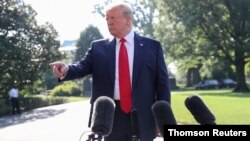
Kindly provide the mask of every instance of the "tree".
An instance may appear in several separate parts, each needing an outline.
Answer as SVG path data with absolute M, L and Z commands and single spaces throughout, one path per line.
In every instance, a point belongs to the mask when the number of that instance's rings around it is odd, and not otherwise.
M 75 59 L 74 61 L 78 61 L 84 57 L 86 52 L 87 52 L 88 48 L 89 48 L 92 41 L 95 40 L 103 38 L 103 37 L 100 32 L 99 29 L 91 25 L 89 25 L 85 30 L 81 32 L 80 37 L 77 42 L 76 44 L 77 48 L 76 50 Z
M 179 47 L 179 50 L 188 50 L 190 56 L 197 55 L 211 58 L 224 58 L 234 66 L 236 71 L 236 75 L 237 85 L 234 91 L 243 92 L 249 91 L 249 90 L 246 84 L 245 75 L 245 66 L 250 60 L 250 14 L 250 1 L 246 0 L 220 0 L 222 1 L 214 0 L 163 0 L 160 7 L 161 19 L 168 17 L 174 26 L 179 29 L 174 31 L 179 31 L 181 26 L 183 32 L 182 37 L 185 35 L 186 39 L 191 38 L 184 43 L 193 43 L 194 45 L 189 46 L 190 44 L 182 45 L 184 44 L 179 42 L 179 45 L 176 41 L 175 47 Z M 166 26 L 166 24 L 162 24 L 162 26 Z M 184 38 L 180 38 L 180 40 Z
M 85 55 L 88 49 L 89 49 L 92 42 L 93 41 L 98 39 L 102 39 L 103 37 L 98 28 L 93 26 L 94 25 L 89 25 L 86 29 L 81 32 L 80 37 L 77 41 L 76 45 L 77 47 L 74 61 L 76 62 L 83 58 Z M 85 92 L 86 88 L 84 88 L 85 81 L 87 81 L 89 80 L 91 76 L 90 75 L 86 77 L 85 77 L 82 82 L 84 83 L 78 83 L 78 84 L 83 86 L 84 94 L 85 96 L 86 94 Z
M 46 23 L 45 25 L 38 25 L 35 19 L 36 13 L 31 6 L 27 5 L 23 2 L 18 0 L 2 0 L 0 3 L 0 44 L 0 79 L 1 77 L 0 86 L 0 97 L 7 98 L 7 92 L 10 86 L 14 84 L 18 85 L 18 89 L 28 88 L 32 90 L 32 86 L 35 81 L 40 78 L 42 72 L 48 69 L 48 65 L 51 61 L 55 59 L 57 60 L 60 56 L 60 52 L 58 50 L 60 44 L 59 40 L 56 39 L 58 35 L 56 31 L 50 23 Z

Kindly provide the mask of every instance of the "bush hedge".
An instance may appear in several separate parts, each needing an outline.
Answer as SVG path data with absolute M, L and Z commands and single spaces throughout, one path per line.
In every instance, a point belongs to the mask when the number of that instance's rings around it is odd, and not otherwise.
M 53 105 L 61 104 L 69 102 L 67 98 L 63 97 L 59 97 L 43 96 L 25 96 L 20 99 L 20 109 L 23 111 L 29 110 L 42 107 Z M 7 115 L 11 114 L 11 103 L 8 101 L 10 100 L 0 99 L 0 107 L 1 105 L 0 112 L 0 116 Z
M 81 96 L 82 91 L 81 90 L 77 84 L 78 83 L 76 83 L 72 81 L 67 81 L 62 84 L 55 87 L 50 93 L 51 96 Z

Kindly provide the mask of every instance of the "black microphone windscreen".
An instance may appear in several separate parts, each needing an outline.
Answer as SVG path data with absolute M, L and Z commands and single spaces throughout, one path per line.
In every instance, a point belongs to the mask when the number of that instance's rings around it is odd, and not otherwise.
M 131 112 L 131 118 L 132 132 L 133 139 L 134 137 L 136 141 L 137 140 L 140 138 L 139 122 L 138 115 L 138 111 L 135 109 L 134 108 Z
M 94 106 L 92 118 L 92 124 L 91 128 L 94 133 L 99 134 L 103 136 L 107 136 L 111 133 L 113 125 L 114 113 L 115 109 L 115 105 L 114 101 L 110 98 L 106 96 L 102 96 L 98 98 L 97 98 L 95 102 L 94 101 Z
M 166 101 L 162 100 L 157 102 L 152 105 L 152 110 L 154 118 L 159 129 L 162 136 L 163 136 L 164 132 L 164 125 L 177 125 L 177 123 L 172 110 L 170 104 Z
M 187 97 L 185 101 L 185 105 L 187 108 L 191 113 L 197 122 L 201 124 L 202 125 L 214 125 L 216 124 L 215 121 L 216 120 L 214 115 L 213 114 L 209 109 L 207 106 L 200 97 L 201 96 L 196 95 L 192 95 L 188 97 Z

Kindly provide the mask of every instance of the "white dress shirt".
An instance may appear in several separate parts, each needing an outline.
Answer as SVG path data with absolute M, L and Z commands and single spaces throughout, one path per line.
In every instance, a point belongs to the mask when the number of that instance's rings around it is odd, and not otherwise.
M 14 88 L 12 88 L 9 92 L 9 97 L 12 98 L 18 98 L 18 90 Z
M 127 51 L 128 55 L 129 67 L 130 75 L 131 87 L 132 89 L 132 80 L 133 68 L 134 52 L 134 32 L 132 29 L 129 34 L 123 38 L 126 40 L 125 44 Z M 114 99 L 116 100 L 120 100 L 119 83 L 119 78 L 118 61 L 120 48 L 121 42 L 120 44 L 120 39 L 118 38 L 116 38 L 116 59 L 115 63 L 116 62 L 115 74 L 115 78 L 114 95 Z

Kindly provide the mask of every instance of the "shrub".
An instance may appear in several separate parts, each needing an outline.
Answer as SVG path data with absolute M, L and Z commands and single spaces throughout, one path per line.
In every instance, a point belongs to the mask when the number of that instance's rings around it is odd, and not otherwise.
M 81 94 L 81 90 L 77 84 L 78 83 L 76 83 L 72 81 L 67 81 L 62 84 L 57 86 L 51 91 L 50 95 L 53 96 L 80 96 Z
M 5 99 L 0 99 L 0 108 L 1 106 L 0 111 L 0 115 L 3 115 L 7 113 L 10 113 L 11 108 L 10 105 L 11 107 L 10 103 L 7 103 Z
M 57 97 L 43 96 L 26 96 L 22 99 L 21 104 L 21 108 L 22 106 L 23 110 L 28 110 L 47 106 L 61 104 L 66 103 L 69 101 L 65 98 L 61 97 Z
M 69 102 L 67 98 L 63 97 L 59 97 L 41 96 L 25 96 L 20 99 L 20 107 L 21 111 L 25 111 L 37 108 L 53 105 L 61 104 Z M 6 115 L 11 114 L 11 103 L 4 99 L 0 99 L 0 116 L 2 116 Z

